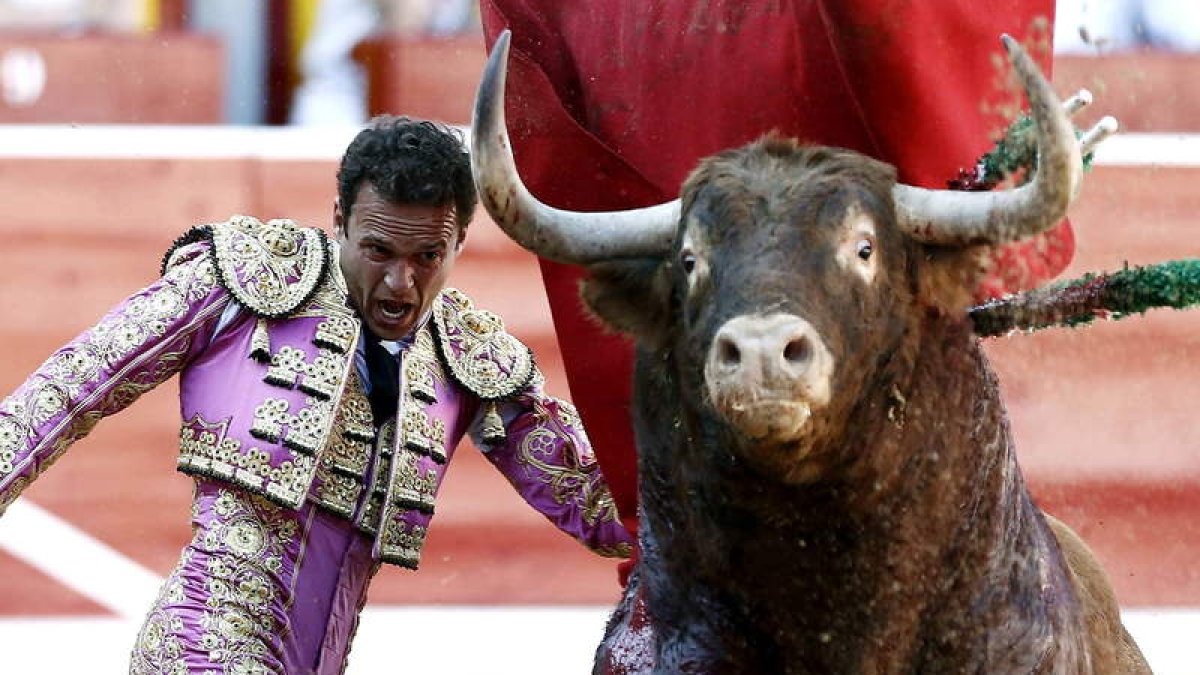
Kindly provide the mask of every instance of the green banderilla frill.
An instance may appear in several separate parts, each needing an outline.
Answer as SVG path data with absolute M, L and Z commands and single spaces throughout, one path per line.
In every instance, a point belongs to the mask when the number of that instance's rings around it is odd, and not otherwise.
M 1017 184 L 1022 184 L 1028 180 L 1037 164 L 1037 152 L 1033 118 L 1024 113 L 1012 123 L 990 151 L 980 157 L 972 169 L 960 169 L 958 176 L 947 183 L 950 189 L 968 191 L 991 190 L 1010 176 L 1018 176 Z M 1094 152 L 1083 155 L 1083 167 L 1085 172 L 1090 172 L 1093 166 Z M 1076 137 L 1082 137 L 1082 132 L 1076 128 Z
M 1200 304 L 1200 259 L 1185 259 L 1126 269 L 1110 273 L 1088 274 L 1078 279 L 1058 283 L 991 301 L 968 310 L 977 334 L 985 337 L 1001 335 L 1014 331 L 1030 331 L 1051 327 L 1075 327 L 1088 324 L 1098 319 L 1117 320 L 1158 308 L 1184 309 Z

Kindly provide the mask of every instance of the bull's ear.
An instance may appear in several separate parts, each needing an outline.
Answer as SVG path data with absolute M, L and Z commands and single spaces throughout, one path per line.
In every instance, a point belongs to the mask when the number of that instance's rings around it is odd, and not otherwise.
M 581 283 L 581 295 L 587 307 L 599 321 L 614 330 L 629 335 L 640 343 L 652 348 L 662 344 L 667 336 L 669 322 L 670 288 L 666 269 L 661 258 L 637 258 L 589 265 L 590 276 Z
M 988 247 L 981 246 L 962 248 L 954 248 L 926 245 L 919 248 L 924 259 L 917 267 L 917 294 L 921 303 L 932 311 L 953 316 L 964 315 L 966 309 L 974 304 L 974 293 L 987 271 Z

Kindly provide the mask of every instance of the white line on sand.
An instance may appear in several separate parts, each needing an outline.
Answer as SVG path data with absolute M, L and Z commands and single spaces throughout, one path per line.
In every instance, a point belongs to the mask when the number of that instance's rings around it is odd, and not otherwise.
M 88 534 L 26 499 L 21 499 L 11 505 L 0 522 L 0 547 L 63 584 L 71 588 L 111 611 L 123 619 L 140 621 L 156 597 L 163 580 L 158 575 Z

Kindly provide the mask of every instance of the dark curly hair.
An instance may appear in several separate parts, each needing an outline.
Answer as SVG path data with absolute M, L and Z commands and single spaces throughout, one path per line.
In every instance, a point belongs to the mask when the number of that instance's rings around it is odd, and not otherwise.
M 454 205 L 460 234 L 465 233 L 477 203 L 468 154 L 459 131 L 435 122 L 411 119 L 403 116 L 383 115 L 373 118 L 348 146 L 337 173 L 338 193 L 343 219 L 347 218 L 363 183 L 369 182 L 384 199 L 391 203 L 430 206 Z

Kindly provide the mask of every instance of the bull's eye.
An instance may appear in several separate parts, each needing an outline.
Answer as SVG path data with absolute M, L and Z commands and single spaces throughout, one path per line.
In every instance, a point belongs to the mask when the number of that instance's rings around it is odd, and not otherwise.
M 680 264 L 685 273 L 689 275 L 694 271 L 696 264 L 696 256 L 688 251 L 684 251 L 680 257 Z
M 857 244 L 856 249 L 856 253 L 859 259 L 865 262 L 869 260 L 873 253 L 873 245 L 871 241 L 867 239 L 862 239 Z

